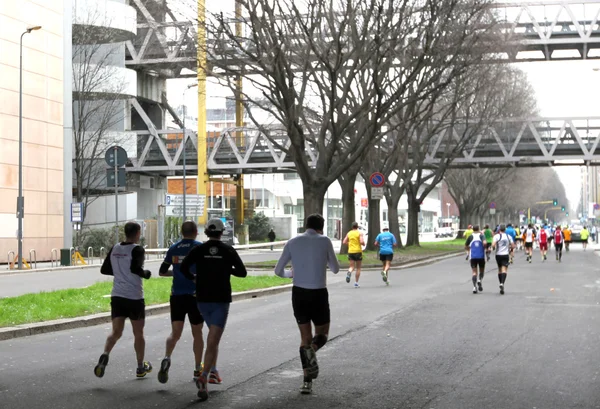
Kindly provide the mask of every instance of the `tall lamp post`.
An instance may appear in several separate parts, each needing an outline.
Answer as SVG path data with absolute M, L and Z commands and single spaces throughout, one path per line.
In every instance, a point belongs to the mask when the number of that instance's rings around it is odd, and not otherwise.
M 187 190 L 186 181 L 186 121 L 186 107 L 185 100 L 186 92 L 191 88 L 199 86 L 195 83 L 187 86 L 183 93 L 183 135 L 182 139 L 183 145 L 183 153 L 182 151 L 183 159 L 183 221 L 187 221 L 186 204 L 186 188 Z
M 448 202 L 446 203 L 447 207 L 447 218 L 450 218 L 450 209 L 451 203 Z
M 18 269 L 22 270 L 23 251 L 22 247 L 23 235 L 24 199 L 23 194 L 22 160 L 22 111 L 23 83 L 22 79 L 23 67 L 23 39 L 24 35 L 32 32 L 33 31 L 41 29 L 41 26 L 32 26 L 25 29 L 27 30 L 20 35 L 20 55 L 19 78 L 19 136 L 18 181 L 17 215 L 18 219 Z

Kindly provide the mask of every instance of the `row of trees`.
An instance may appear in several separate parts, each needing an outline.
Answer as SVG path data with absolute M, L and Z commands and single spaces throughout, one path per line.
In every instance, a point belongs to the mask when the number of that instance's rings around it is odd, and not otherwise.
M 347 1 L 239 0 L 241 11 L 236 20 L 242 24 L 241 33 L 224 14 L 209 14 L 200 24 L 205 26 L 210 40 L 206 49 L 212 74 L 244 102 L 254 125 L 266 129 L 264 118 L 254 112 L 268 112 L 273 124 L 286 132 L 292 144 L 286 150 L 294 162 L 303 185 L 305 215 L 322 212 L 326 189 L 336 180 L 342 185 L 344 209 L 343 224 L 345 234 L 354 218 L 354 184 L 358 173 L 366 179 L 375 170 L 386 175 L 385 198 L 389 207 L 390 230 L 400 238 L 397 210 L 400 197 L 406 193 L 408 200 L 408 245 L 419 245 L 418 216 L 421 202 L 443 178 L 450 164 L 494 118 L 529 114 L 532 95 L 524 75 L 507 65 L 486 63 L 500 42 L 499 25 L 490 7 L 491 0 L 357 0 Z M 379 230 L 379 200 L 369 202 L 369 234 L 372 238 Z M 436 166 L 425 166 L 433 147 L 437 147 Z M 319 153 L 315 166 L 311 166 L 311 159 L 306 153 L 307 147 Z M 237 89 L 237 81 L 242 77 L 246 83 L 244 91 Z

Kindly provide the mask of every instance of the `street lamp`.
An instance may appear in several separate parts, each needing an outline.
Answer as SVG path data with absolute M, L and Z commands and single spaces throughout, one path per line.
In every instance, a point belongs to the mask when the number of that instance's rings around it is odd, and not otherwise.
M 183 143 L 183 153 L 182 151 L 183 159 L 183 221 L 186 221 L 186 188 L 187 190 L 186 183 L 186 106 L 185 101 L 186 92 L 191 88 L 196 87 L 199 85 L 196 83 L 192 84 L 189 84 L 186 88 L 183 93 L 183 135 L 182 139 Z
M 22 85 L 23 61 L 23 39 L 24 35 L 32 32 L 41 29 L 41 26 L 32 26 L 25 29 L 27 30 L 20 35 L 20 55 L 19 78 L 19 136 L 18 181 L 17 215 L 18 219 L 18 269 L 22 270 L 23 251 L 22 247 L 23 235 L 24 199 L 23 194 L 22 160 L 22 105 L 23 89 Z
M 450 209 L 451 203 L 448 202 L 446 203 L 447 207 L 447 218 L 450 218 Z

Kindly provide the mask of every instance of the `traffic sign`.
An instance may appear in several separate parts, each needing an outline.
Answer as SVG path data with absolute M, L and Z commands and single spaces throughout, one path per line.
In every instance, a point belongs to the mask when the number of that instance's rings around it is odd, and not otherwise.
M 491 202 L 489 207 L 491 208 L 489 209 L 496 209 L 496 204 L 495 202 Z
M 206 195 L 185 195 L 186 211 L 186 215 L 195 215 L 200 216 L 204 214 L 205 209 Z M 165 199 L 166 209 L 166 216 L 183 216 L 183 195 L 177 194 L 167 194 Z
M 115 187 L 115 174 L 114 169 L 106 169 L 107 188 L 108 187 Z M 118 186 L 116 187 L 125 187 L 126 185 L 126 175 L 125 168 L 118 168 Z
M 119 167 L 126 165 L 127 161 L 127 152 L 121 146 L 116 146 L 116 166 Z M 105 160 L 108 165 L 114 168 L 115 164 L 115 146 L 108 148 L 105 154 Z
M 370 196 L 371 200 L 378 200 L 383 199 L 384 194 L 384 190 L 383 187 L 372 187 L 371 190 L 371 194 Z
M 76 223 L 82 223 L 83 221 L 83 203 L 71 203 L 71 222 Z
M 490 208 L 490 215 L 495 215 L 496 211 L 496 209 L 494 208 Z
M 382 173 L 378 172 L 374 172 L 370 177 L 370 183 L 372 187 L 383 187 L 385 183 L 385 177 Z

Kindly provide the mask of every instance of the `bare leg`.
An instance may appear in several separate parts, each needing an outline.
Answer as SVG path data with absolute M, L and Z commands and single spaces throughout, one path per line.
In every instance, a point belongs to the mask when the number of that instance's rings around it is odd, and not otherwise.
M 356 267 L 355 280 L 357 284 L 360 278 L 361 273 L 362 261 L 356 261 Z
M 173 321 L 172 324 L 172 331 L 166 341 L 165 357 L 170 357 L 172 354 L 175 347 L 177 343 L 181 337 L 184 326 L 184 321 Z
M 204 343 L 202 331 L 203 324 L 197 325 L 191 325 L 193 337 L 193 350 L 195 358 L 195 367 L 200 368 L 202 362 L 202 358 L 204 349 Z M 215 360 L 216 363 L 216 357 Z
M 117 317 L 112 320 L 112 330 L 106 340 L 104 351 L 105 354 L 109 354 L 114 347 L 117 342 L 121 337 L 124 329 L 125 321 L 125 317 Z
M 207 376 L 211 368 L 215 366 L 217 358 L 219 345 L 224 329 L 215 325 L 213 325 L 209 328 L 206 345 L 206 350 L 204 360 L 204 365 L 203 374 Z
M 143 330 L 144 330 L 145 320 L 131 320 L 134 338 L 134 347 L 136 354 L 138 365 L 139 366 L 143 365 L 145 352 L 145 342 Z

